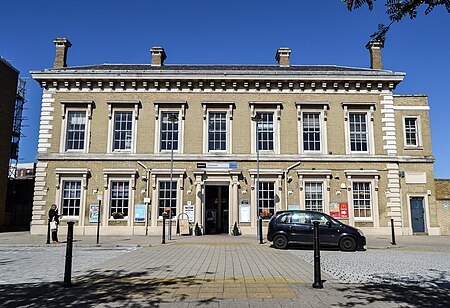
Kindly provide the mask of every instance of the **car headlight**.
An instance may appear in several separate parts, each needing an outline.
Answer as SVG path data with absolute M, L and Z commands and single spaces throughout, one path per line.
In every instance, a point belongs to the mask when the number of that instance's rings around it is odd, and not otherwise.
M 364 234 L 362 230 L 358 229 L 357 228 L 358 233 L 362 236 L 364 237 Z

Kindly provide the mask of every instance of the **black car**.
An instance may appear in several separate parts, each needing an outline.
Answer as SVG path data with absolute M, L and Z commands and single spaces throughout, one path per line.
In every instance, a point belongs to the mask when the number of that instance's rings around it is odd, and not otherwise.
M 356 228 L 346 225 L 324 213 L 312 211 L 294 210 L 276 212 L 269 222 L 267 239 L 273 243 L 273 246 L 278 249 L 283 249 L 287 247 L 289 243 L 312 245 L 313 241 L 313 222 L 318 220 L 320 231 L 320 246 L 338 247 L 343 251 L 365 250 L 366 239 L 362 231 Z

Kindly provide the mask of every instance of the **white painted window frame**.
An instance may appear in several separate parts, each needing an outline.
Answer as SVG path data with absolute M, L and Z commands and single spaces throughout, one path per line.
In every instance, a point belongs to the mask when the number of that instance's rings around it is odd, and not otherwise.
M 178 130 L 179 128 L 178 137 L 178 149 L 173 152 L 183 154 L 184 152 L 184 127 L 185 123 L 186 101 L 158 101 L 154 102 L 155 114 L 155 133 L 154 137 L 155 141 L 154 146 L 154 153 L 171 153 L 171 150 L 161 150 L 160 142 L 161 140 L 161 129 L 160 131 L 162 117 L 162 113 L 166 112 L 173 113 L 178 113 Z
M 233 120 L 233 116 L 234 102 L 206 102 L 202 104 L 203 106 L 203 154 L 211 153 L 215 153 L 220 154 L 220 153 L 227 154 L 231 154 L 232 152 L 233 129 L 232 126 Z M 226 144 L 226 150 L 209 150 L 209 118 L 210 112 L 226 112 L 226 133 L 227 137 Z
M 158 209 L 159 211 L 159 184 L 161 181 L 166 182 L 170 182 L 170 169 L 152 169 L 151 173 L 152 179 L 152 188 L 153 192 L 152 197 L 153 202 L 152 203 L 151 213 L 152 221 L 152 225 L 156 226 L 158 221 L 162 221 L 162 216 L 159 216 Z M 184 177 L 186 170 L 184 169 L 173 169 L 172 177 L 172 181 L 177 182 L 177 189 L 176 194 L 171 197 L 176 198 L 176 206 L 177 214 L 182 212 L 183 199 L 184 183 Z M 172 217 L 172 220 L 175 221 L 177 217 Z
M 137 122 L 139 117 L 139 113 L 140 101 L 108 101 L 108 116 L 109 120 L 108 127 L 108 132 L 107 153 L 136 153 L 137 135 Z M 129 112 L 132 111 L 132 134 L 131 149 L 123 149 L 125 150 L 117 149 L 113 149 L 114 145 L 114 120 L 116 112 Z
M 299 205 L 301 210 L 305 210 L 306 208 L 305 183 L 312 182 L 321 182 L 322 184 L 323 209 L 323 213 L 329 214 L 330 191 L 330 182 L 332 175 L 331 170 L 297 170 L 299 195 L 300 199 L 299 201 L 300 203 Z
M 369 103 L 365 104 L 361 103 L 364 107 L 361 107 L 360 104 L 354 104 L 347 103 L 343 104 L 344 110 L 344 130 L 345 138 L 346 154 L 360 154 L 365 155 L 369 154 L 371 155 L 375 154 L 374 128 L 374 116 L 375 104 Z M 367 138 L 367 151 L 352 151 L 350 141 L 350 113 L 364 113 L 366 116 Z
M 89 153 L 90 141 L 90 131 L 91 127 L 92 111 L 94 107 L 94 101 L 61 101 L 62 109 L 61 113 L 62 119 L 61 131 L 60 136 L 60 153 Z M 85 132 L 84 147 L 83 149 L 67 149 L 66 146 L 67 140 L 68 118 L 68 112 L 85 112 L 86 116 Z
M 329 106 L 327 102 L 297 102 L 296 105 L 297 110 L 298 134 L 298 154 L 328 154 L 327 129 L 327 113 Z M 316 151 L 304 150 L 303 139 L 303 113 L 319 113 L 320 135 L 320 143 L 321 151 Z
M 403 115 L 402 117 L 403 137 L 404 145 L 404 149 L 423 149 L 422 138 L 421 119 L 420 115 Z M 408 145 L 406 142 L 406 118 L 413 118 L 416 120 L 417 140 L 417 145 Z
M 283 170 L 273 169 L 259 169 L 259 182 L 274 182 L 274 199 L 275 197 L 274 212 L 281 211 L 281 200 L 282 184 Z M 251 199 L 251 218 L 252 224 L 257 222 L 259 213 L 258 210 L 258 205 L 256 202 L 256 191 L 257 173 L 257 169 L 249 169 L 249 174 L 251 178 L 251 193 L 250 197 Z
M 273 151 L 260 150 L 259 153 L 263 155 L 266 154 L 280 154 L 280 126 L 281 116 L 282 102 L 251 102 L 249 103 L 251 111 L 250 115 L 252 119 L 257 113 L 273 113 L 274 140 L 274 147 Z M 251 125 L 251 148 L 252 154 L 256 154 L 256 127 L 257 123 L 250 119 Z

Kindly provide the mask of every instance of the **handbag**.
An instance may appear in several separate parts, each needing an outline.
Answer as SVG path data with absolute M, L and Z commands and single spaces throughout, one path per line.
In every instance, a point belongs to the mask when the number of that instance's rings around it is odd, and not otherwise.
M 54 218 L 54 216 L 52 220 L 50 223 L 50 230 L 53 231 L 57 231 L 58 229 L 58 225 Z

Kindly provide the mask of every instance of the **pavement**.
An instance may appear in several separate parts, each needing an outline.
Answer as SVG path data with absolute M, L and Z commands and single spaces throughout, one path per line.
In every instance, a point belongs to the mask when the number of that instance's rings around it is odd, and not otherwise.
M 63 288 L 62 284 L 64 268 L 65 244 L 47 245 L 45 236 L 33 236 L 26 232 L 10 233 L 0 233 L 0 307 L 81 306 L 100 307 L 319 307 L 450 307 L 450 237 L 416 236 L 396 236 L 397 245 L 390 245 L 391 237 L 367 236 L 367 252 L 345 253 L 333 250 L 322 251 L 322 273 L 323 289 L 313 289 L 314 268 L 311 261 L 313 252 L 310 248 L 296 247 L 286 250 L 277 250 L 270 247 L 270 243 L 258 244 L 256 237 L 219 235 L 195 237 L 175 237 L 162 246 L 160 236 L 102 236 L 97 246 L 95 236 L 74 236 L 72 287 Z

